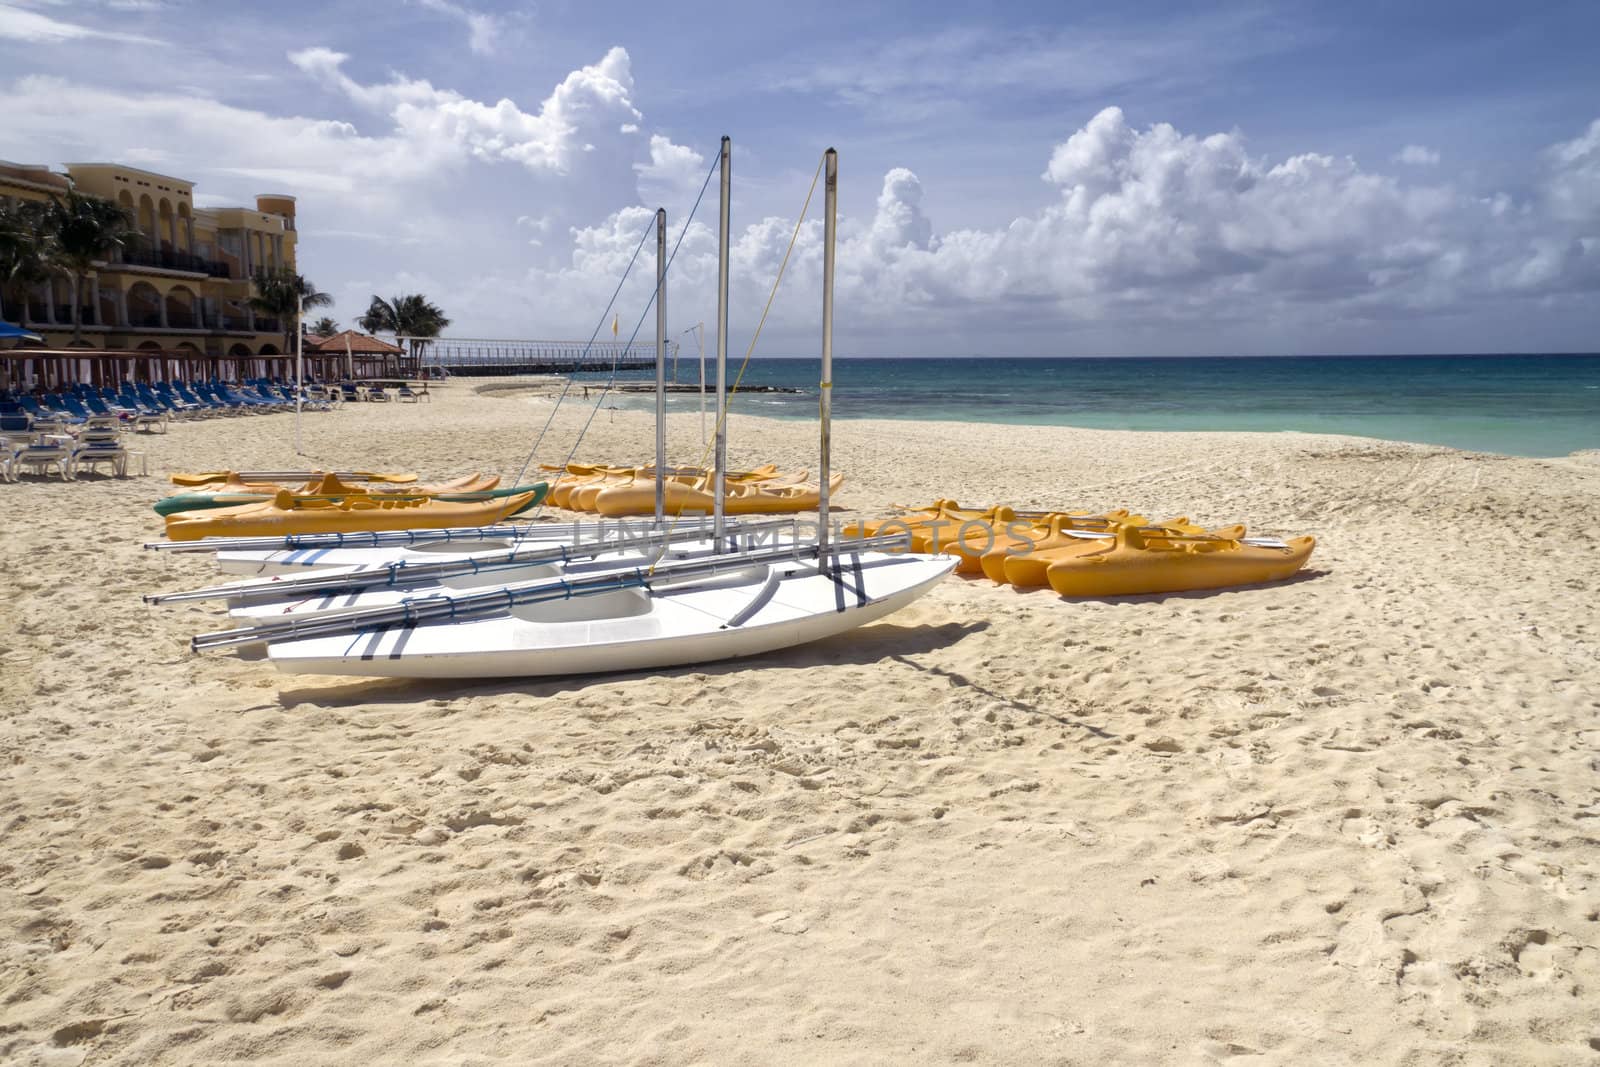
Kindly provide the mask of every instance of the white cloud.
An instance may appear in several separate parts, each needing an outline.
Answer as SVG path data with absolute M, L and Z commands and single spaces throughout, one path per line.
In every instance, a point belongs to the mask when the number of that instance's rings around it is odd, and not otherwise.
M 641 196 L 648 202 L 675 202 L 694 195 L 704 182 L 707 171 L 706 160 L 700 153 L 686 146 L 675 144 L 669 137 L 659 134 L 652 134 L 649 139 L 649 162 L 633 164 L 638 176 Z
M 84 39 L 103 39 L 142 44 L 157 44 L 162 43 L 149 37 L 118 31 L 103 30 L 75 23 L 59 20 L 34 11 L 29 11 L 10 4 L 0 4 L 0 39 L 10 39 L 39 44 L 51 44 Z
M 0 111 L 9 117 L 0 131 L 0 141 L 12 155 L 29 154 L 32 145 L 50 144 L 58 157 L 122 159 L 160 153 L 171 159 L 195 159 L 194 145 L 206 145 L 204 165 L 188 167 L 185 176 L 197 176 L 193 172 L 268 175 L 309 182 L 321 188 L 353 191 L 376 175 L 388 180 L 415 178 L 436 165 L 398 137 L 364 137 L 349 123 L 293 116 L 278 117 L 213 101 L 175 94 L 137 95 L 73 84 L 57 78 L 33 75 L 0 89 Z
M 469 28 L 469 48 L 475 53 L 487 55 L 493 53 L 497 39 L 501 31 L 500 21 L 494 16 L 476 12 L 462 5 L 445 0 L 415 0 L 423 7 L 460 20 Z
M 841 326 L 859 335 L 908 329 L 976 337 L 991 327 L 1037 333 L 1111 324 L 1125 335 L 1152 324 L 1220 330 L 1268 323 L 1302 328 L 1466 313 L 1525 300 L 1574 302 L 1600 279 L 1600 124 L 1547 152 L 1544 200 L 1537 204 L 1470 196 L 1446 184 L 1410 184 L 1364 170 L 1353 160 L 1309 152 L 1275 161 L 1252 156 L 1239 132 L 1193 137 L 1163 123 L 1136 130 L 1118 108 L 1106 108 L 1052 151 L 1043 177 L 1058 191 L 1055 202 L 1000 229 L 938 232 L 922 209 L 922 182 L 904 167 L 887 172 L 870 217 L 841 220 L 838 288 Z M 541 310 L 579 331 L 605 300 L 649 220 L 645 208 L 630 208 L 574 232 L 574 252 L 565 267 L 529 276 Z M 792 219 L 769 217 L 744 226 L 732 240 L 735 331 L 752 326 L 795 226 Z M 801 234 L 770 331 L 804 341 L 817 316 L 821 228 L 814 213 Z M 680 254 L 670 286 L 676 318 L 711 317 L 715 271 L 714 235 L 697 223 Z M 626 294 L 640 306 L 649 286 L 641 281 Z
M 1551 210 L 1560 218 L 1581 223 L 1600 224 L 1600 118 L 1592 122 L 1584 133 L 1574 139 L 1553 146 L 1545 152 L 1542 161 L 1545 167 L 1543 191 Z
M 571 72 L 542 103 L 537 113 L 526 112 L 506 97 L 493 104 L 470 99 L 452 90 L 438 89 L 427 81 L 396 76 L 384 84 L 362 85 L 343 72 L 347 55 L 319 46 L 290 53 L 288 58 L 297 67 L 362 106 L 388 116 L 394 122 L 396 135 L 435 150 L 451 145 L 485 161 L 505 160 L 518 162 L 532 170 L 569 171 L 579 153 L 587 151 L 595 131 L 618 128 L 618 117 L 636 120 L 641 117 L 631 102 L 633 84 L 628 54 L 623 48 L 613 48 L 597 63 Z
M 1440 161 L 1440 153 L 1436 150 L 1413 144 L 1408 144 L 1394 157 L 1394 161 L 1407 165 L 1420 166 L 1437 166 Z
M 167 150 L 142 146 L 135 146 L 130 148 L 122 154 L 119 161 L 140 166 L 156 166 L 165 165 L 172 162 L 172 156 Z
M 525 227 L 540 235 L 548 234 L 551 228 L 551 219 L 547 216 L 536 217 L 527 215 L 520 215 L 515 220 L 515 225 L 519 227 Z M 532 247 L 538 248 L 544 245 L 543 237 L 535 236 L 527 239 L 527 244 Z
M 892 256 L 904 249 L 928 250 L 932 236 L 932 225 L 922 212 L 922 185 L 916 175 L 906 168 L 893 168 L 885 177 L 882 189 L 877 201 L 877 210 L 868 235 L 868 242 L 880 258 Z

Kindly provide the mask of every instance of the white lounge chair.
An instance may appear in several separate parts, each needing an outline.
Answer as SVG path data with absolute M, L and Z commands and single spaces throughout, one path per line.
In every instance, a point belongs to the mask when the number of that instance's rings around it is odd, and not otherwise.
M 26 445 L 15 453 L 13 470 L 26 467 L 39 476 L 47 476 L 53 466 L 65 482 L 73 479 L 73 452 L 71 447 L 59 438 L 41 436 L 35 443 Z
M 84 431 L 79 440 L 77 447 L 72 450 L 70 460 L 74 476 L 86 469 L 96 469 L 102 464 L 109 464 L 117 477 L 124 477 L 126 473 L 127 453 L 117 432 L 105 430 Z

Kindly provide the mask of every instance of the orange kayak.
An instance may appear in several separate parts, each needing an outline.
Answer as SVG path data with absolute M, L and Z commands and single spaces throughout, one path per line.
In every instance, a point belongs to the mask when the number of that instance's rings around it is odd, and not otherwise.
M 962 524 L 972 522 L 1002 526 L 1015 518 L 1014 509 L 1002 506 L 985 509 L 962 509 L 952 500 L 939 500 L 929 507 L 881 520 L 864 520 L 844 526 L 842 532 L 847 538 L 910 533 L 912 541 L 912 550 L 919 553 L 937 551 L 959 535 Z
M 1072 558 L 1087 544 L 1106 545 L 1106 540 L 1093 541 L 1073 536 L 1064 529 L 1049 536 L 1034 541 L 1027 552 L 1013 551 L 994 558 L 986 556 L 983 561 L 984 573 L 993 580 L 1023 588 L 1041 587 L 1048 584 L 1046 573 L 1049 566 L 1060 559 Z M 1121 524 L 1138 527 L 1152 525 L 1175 533 L 1237 539 L 1245 536 L 1245 526 L 1237 525 L 1209 530 L 1189 522 L 1186 516 L 1151 524 L 1142 516 L 1127 516 Z M 1102 527 L 1103 532 L 1114 532 L 1114 526 Z
M 725 513 L 730 515 L 747 514 L 782 514 L 815 509 L 821 500 L 818 486 L 803 484 L 807 472 L 778 476 L 762 471 L 728 475 L 725 480 Z M 654 510 L 656 484 L 652 473 L 642 474 L 631 483 L 608 487 L 593 496 L 588 509 L 609 517 L 652 514 Z M 664 509 L 666 514 L 711 514 L 714 508 L 714 479 L 710 475 L 697 478 L 668 478 L 664 490 Z M 830 481 L 830 493 L 843 483 L 843 475 L 836 475 Z
M 406 495 L 432 495 L 446 493 L 479 492 L 491 490 L 498 486 L 500 478 L 476 473 L 441 482 L 424 484 L 348 482 L 329 472 L 290 490 L 298 495 L 379 495 L 387 493 Z M 228 481 L 209 483 L 191 492 L 221 495 L 252 494 L 271 497 L 288 487 L 278 483 L 252 482 L 230 476 Z
M 553 481 L 548 503 L 570 510 L 593 511 L 599 493 L 608 489 L 632 486 L 641 480 L 650 484 L 653 504 L 654 467 L 617 467 L 571 464 Z M 729 472 L 726 476 L 728 483 L 761 481 L 775 477 L 777 473 L 776 465 L 766 465 L 749 471 Z M 702 468 L 668 468 L 668 480 L 687 484 L 710 476 L 710 472 Z M 545 465 L 544 470 L 559 471 L 563 468 Z
M 183 472 L 171 474 L 170 479 L 173 484 L 193 489 L 199 489 L 215 483 L 230 482 L 248 482 L 250 477 L 261 478 L 271 477 L 277 479 L 270 483 L 251 483 L 256 484 L 268 484 L 273 492 L 285 482 L 305 477 L 315 480 L 325 473 L 320 471 L 297 474 L 288 472 L 267 474 L 252 472 L 247 476 L 241 477 L 237 471 Z M 351 480 L 385 484 L 411 484 L 419 480 L 416 472 L 342 472 Z
M 1047 583 L 1059 594 L 1075 597 L 1107 597 L 1227 588 L 1283 580 L 1297 573 L 1309 559 L 1316 542 L 1312 536 L 1287 538 L 1282 549 L 1248 544 L 1239 539 L 1180 533 L 1169 530 L 1149 532 L 1129 526 L 1120 526 L 1112 539 L 1083 541 L 1081 547 L 1061 548 L 1046 570 Z
M 1016 519 L 1013 512 L 1004 522 L 986 523 L 966 523 L 956 529 L 953 536 L 938 550 L 960 557 L 956 572 L 967 574 L 987 573 L 984 560 L 1022 551 L 1036 542 L 1052 536 L 1059 537 L 1063 530 L 1109 530 L 1115 523 L 1128 520 L 1130 516 L 1125 509 L 1097 514 L 1075 513 L 1054 513 L 1039 521 L 1025 521 Z
M 389 499 L 370 496 L 353 496 L 340 499 L 296 499 L 293 494 L 281 489 L 271 500 L 200 512 L 180 513 L 167 517 L 167 538 L 176 541 L 198 540 L 207 537 L 250 536 L 274 536 L 314 533 L 341 533 L 485 525 L 497 522 L 529 505 L 539 495 L 537 491 L 483 501 L 459 502 L 420 497 Z

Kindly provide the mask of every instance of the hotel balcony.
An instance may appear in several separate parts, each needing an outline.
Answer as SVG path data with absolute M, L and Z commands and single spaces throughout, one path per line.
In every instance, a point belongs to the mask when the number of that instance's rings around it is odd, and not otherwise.
M 183 252 L 166 249 L 133 249 L 125 248 L 120 250 L 118 262 L 125 265 L 150 267 L 201 274 L 216 278 L 233 278 L 233 272 L 229 264 Z

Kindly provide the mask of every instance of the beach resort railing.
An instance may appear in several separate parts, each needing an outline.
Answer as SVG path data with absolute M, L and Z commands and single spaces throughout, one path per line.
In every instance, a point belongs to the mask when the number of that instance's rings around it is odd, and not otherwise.
M 442 369 L 451 376 L 488 377 L 586 372 L 609 372 L 615 367 L 618 371 L 639 372 L 653 369 L 655 361 L 654 342 L 595 341 L 591 344 L 577 340 L 540 340 L 435 338 L 419 340 L 421 366 Z M 410 350 L 412 338 L 400 338 L 401 344 Z M 676 358 L 675 345 L 668 358 Z

